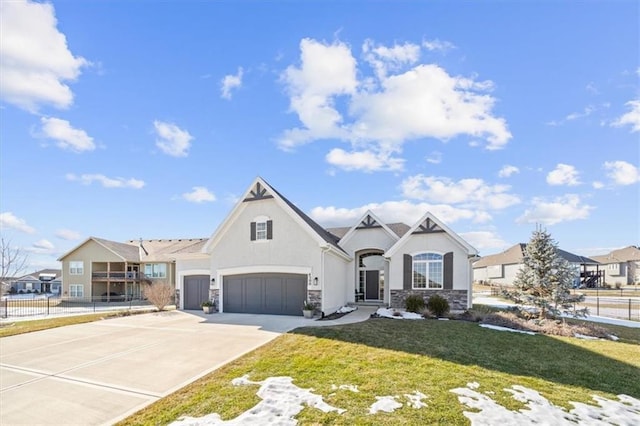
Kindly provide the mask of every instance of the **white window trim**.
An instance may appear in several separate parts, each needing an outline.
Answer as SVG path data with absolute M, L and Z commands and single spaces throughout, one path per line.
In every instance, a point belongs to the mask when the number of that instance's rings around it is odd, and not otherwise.
M 444 253 L 436 251 L 419 251 L 421 252 L 412 253 L 412 290 L 435 290 L 435 291 L 444 289 Z M 439 261 L 431 260 L 419 260 L 418 262 L 428 265 L 431 263 L 439 263 L 442 265 L 441 270 L 441 286 L 436 288 L 432 287 L 429 287 L 429 269 L 427 266 L 426 273 L 426 278 L 425 287 L 416 287 L 414 279 L 414 268 L 415 262 L 414 257 L 423 254 L 436 254 L 442 257 Z
M 70 261 L 69 264 L 69 274 L 72 275 L 84 275 L 84 261 Z M 76 267 L 73 267 L 74 264 L 80 264 L 81 266 L 79 269 L 76 265 Z
M 144 274 L 146 278 L 159 279 L 163 279 L 167 278 L 168 274 L 167 269 L 168 271 L 167 265 L 166 263 L 160 262 L 157 262 L 153 263 L 146 263 L 144 266 Z M 164 265 L 164 275 L 160 276 L 155 274 L 153 266 L 155 265 Z M 147 266 L 151 266 L 151 274 L 147 274 L 146 272 Z
M 263 220 L 265 221 L 257 221 L 255 222 L 256 226 L 256 237 L 255 241 L 267 241 L 267 220 Z M 259 227 L 263 227 L 263 229 L 259 229 Z
M 74 298 L 84 298 L 84 285 L 82 284 L 70 284 L 69 287 L 69 297 Z M 75 291 L 76 295 L 72 294 L 75 292 L 71 289 L 75 289 L 73 288 L 82 290 L 80 295 L 76 294 L 79 292 Z

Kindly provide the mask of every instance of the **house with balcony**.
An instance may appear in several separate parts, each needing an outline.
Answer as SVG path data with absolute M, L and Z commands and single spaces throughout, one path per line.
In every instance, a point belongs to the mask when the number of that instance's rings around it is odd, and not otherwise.
M 143 295 L 143 285 L 158 282 L 167 282 L 175 287 L 176 273 L 176 260 L 187 253 L 198 253 L 207 240 L 202 238 L 188 239 L 131 240 L 122 243 L 95 237 L 90 237 L 58 259 L 62 264 L 62 296 L 71 298 L 113 301 L 140 299 Z

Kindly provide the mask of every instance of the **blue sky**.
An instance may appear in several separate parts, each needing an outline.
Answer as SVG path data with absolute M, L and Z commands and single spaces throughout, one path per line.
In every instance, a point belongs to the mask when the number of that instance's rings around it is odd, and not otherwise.
M 55 259 L 91 235 L 114 240 L 209 237 L 257 175 L 264 179 L 324 226 L 350 226 L 369 208 L 387 222 L 402 221 L 411 225 L 429 210 L 486 255 L 528 240 L 537 223 L 545 226 L 563 249 L 585 255 L 603 254 L 613 249 L 640 243 L 640 64 L 639 3 L 635 1 L 402 2 L 184 1 L 57 1 L 45 3 L 1 0 L 0 68 L 0 222 L 3 238 L 29 254 L 30 270 L 59 266 Z

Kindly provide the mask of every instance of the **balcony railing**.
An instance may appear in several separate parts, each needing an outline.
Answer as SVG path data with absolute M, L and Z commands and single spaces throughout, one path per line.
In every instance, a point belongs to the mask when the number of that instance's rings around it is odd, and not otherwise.
M 95 280 L 120 280 L 124 281 L 125 280 L 139 280 L 143 274 L 137 273 L 139 272 L 131 271 L 127 272 L 121 271 L 113 272 L 115 271 L 108 272 L 104 271 L 92 272 L 92 278 Z

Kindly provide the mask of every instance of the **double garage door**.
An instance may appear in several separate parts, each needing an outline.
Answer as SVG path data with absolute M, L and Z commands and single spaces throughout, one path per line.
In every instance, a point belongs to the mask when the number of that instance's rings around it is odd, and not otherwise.
M 303 303 L 307 296 L 307 276 L 294 274 L 263 273 L 263 274 L 232 275 L 223 277 L 223 311 L 230 313 L 244 313 L 290 315 L 301 316 Z

